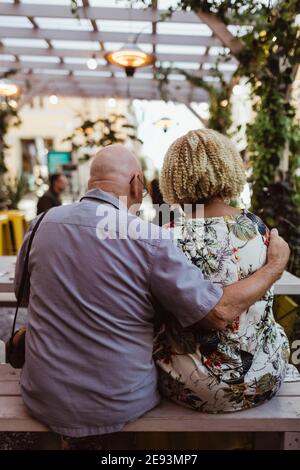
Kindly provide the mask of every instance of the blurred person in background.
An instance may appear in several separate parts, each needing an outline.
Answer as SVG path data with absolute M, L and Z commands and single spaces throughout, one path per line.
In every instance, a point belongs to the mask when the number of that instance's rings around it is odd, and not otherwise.
M 44 194 L 38 201 L 37 206 L 37 215 L 48 210 L 53 207 L 56 207 L 62 205 L 62 202 L 60 196 L 65 190 L 68 184 L 67 179 L 63 174 L 56 173 L 49 176 L 49 188 Z
M 174 209 L 170 210 L 169 206 L 165 202 L 161 193 L 159 185 L 159 178 L 154 178 L 149 184 L 149 191 L 155 211 L 155 215 L 151 222 L 156 225 L 162 226 L 170 223 L 172 224 L 174 220 Z

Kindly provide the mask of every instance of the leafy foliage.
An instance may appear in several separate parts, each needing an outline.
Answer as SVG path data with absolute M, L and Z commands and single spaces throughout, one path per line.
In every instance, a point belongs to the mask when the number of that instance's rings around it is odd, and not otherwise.
M 204 78 L 188 73 L 187 71 L 170 66 L 165 68 L 161 67 L 157 69 L 156 78 L 158 82 L 158 86 L 162 100 L 168 101 L 173 98 L 170 94 L 168 89 L 169 81 L 168 77 L 170 73 L 178 73 L 184 75 L 187 80 L 195 86 L 205 89 L 208 92 L 210 105 L 209 110 L 209 114 L 208 127 L 212 128 L 227 135 L 232 124 L 230 99 L 231 91 L 231 85 L 225 81 L 222 73 L 218 69 L 217 67 L 210 73 L 219 79 L 218 84 L 220 86 L 215 86 L 208 82 Z
M 26 193 L 28 192 L 28 180 L 23 174 L 21 177 L 11 178 L 5 178 L 5 177 L 0 180 L 0 201 L 1 205 L 9 209 L 18 209 L 18 204 Z
M 188 81 L 194 85 L 205 89 L 209 95 L 209 116 L 208 127 L 212 128 L 224 134 L 228 134 L 230 128 L 232 124 L 230 96 L 231 94 L 231 84 L 229 84 L 225 81 L 222 73 L 217 68 L 212 71 L 212 75 L 219 78 L 218 85 L 220 86 L 215 86 L 206 81 L 202 77 L 198 77 L 190 74 L 185 71 L 181 71 Z
M 256 98 L 254 108 L 256 115 L 254 122 L 248 126 L 247 134 L 248 140 L 248 149 L 252 163 L 253 173 L 253 190 L 252 205 L 255 211 L 259 212 L 271 227 L 277 226 L 282 234 L 289 242 L 292 252 L 289 268 L 296 274 L 300 276 L 300 240 L 299 181 L 295 175 L 300 151 L 300 130 L 295 120 L 295 109 L 290 98 L 290 89 L 294 74 L 300 58 L 300 45 L 299 32 L 295 22 L 296 13 L 300 11 L 300 0 L 290 0 L 278 2 L 267 17 L 261 17 L 252 33 L 243 38 L 245 46 L 240 55 L 240 73 L 248 75 Z M 288 172 L 280 171 L 280 163 L 286 155 L 288 162 Z
M 0 102 L 0 175 L 6 173 L 7 169 L 5 163 L 5 152 L 9 147 L 5 141 L 5 136 L 8 131 L 9 127 L 14 126 L 18 126 L 22 123 L 18 113 L 18 110 L 11 106 L 8 100 L 3 100 L 5 101 Z
M 77 127 L 71 135 L 65 138 L 63 142 L 71 142 L 73 152 L 82 149 L 86 151 L 82 157 L 81 155 L 81 160 L 88 160 L 90 157 L 94 149 L 103 147 L 117 143 L 124 144 L 128 138 L 134 141 L 142 142 L 136 135 L 136 128 L 132 125 L 128 123 L 125 116 L 121 114 L 113 114 L 106 118 L 99 118 L 95 120 L 82 118 L 84 119 L 81 125 Z
M 80 18 L 78 11 L 79 7 L 78 5 L 78 1 L 76 0 L 70 0 L 70 6 L 71 12 L 74 17 L 79 20 Z
M 248 24 L 255 23 L 258 13 L 268 15 L 271 9 L 271 1 L 264 5 L 260 0 L 205 0 L 177 0 L 177 3 L 175 2 L 168 8 L 161 19 L 164 20 L 171 16 L 175 11 L 180 10 L 187 11 L 191 10 L 196 12 L 199 10 L 209 13 L 213 13 L 226 24 Z M 147 6 L 152 6 L 153 2 L 152 0 L 140 0 Z
M 19 116 L 17 108 L 13 106 L 11 101 L 9 98 L 1 97 L 0 100 L 0 176 L 6 173 L 7 169 L 5 163 L 5 152 L 9 147 L 5 141 L 5 136 L 8 131 L 9 127 L 14 126 L 18 126 L 21 124 L 21 120 Z M 15 74 L 18 71 L 15 69 L 11 69 L 1 74 L 0 79 L 6 79 L 10 76 Z

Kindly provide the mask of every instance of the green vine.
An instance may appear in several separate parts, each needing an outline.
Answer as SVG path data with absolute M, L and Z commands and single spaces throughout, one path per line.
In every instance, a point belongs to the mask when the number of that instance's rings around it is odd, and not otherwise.
M 250 24 L 255 23 L 257 14 L 260 14 L 268 16 L 272 9 L 272 1 L 269 1 L 267 5 L 258 0 L 222 0 L 224 1 L 216 0 L 179 0 L 168 8 L 163 14 L 161 18 L 161 22 L 172 16 L 173 13 L 179 10 L 196 12 L 200 10 L 207 13 L 213 13 L 226 24 Z M 146 6 L 151 7 L 153 4 L 153 0 L 141 0 Z
M 300 41 L 299 30 L 295 23 L 295 16 L 300 10 L 300 0 L 290 0 L 278 2 L 267 17 L 260 17 L 253 32 L 243 38 L 245 46 L 239 57 L 240 62 L 239 73 L 248 75 L 253 88 L 255 120 L 247 129 L 248 149 L 252 164 L 253 171 L 252 180 L 252 206 L 255 211 L 261 214 L 270 227 L 277 227 L 282 235 L 288 240 L 292 251 L 289 269 L 296 274 L 300 276 L 300 227 L 299 180 L 296 176 L 295 170 L 299 164 L 300 146 L 300 128 L 295 118 L 296 112 L 290 96 L 290 89 L 294 76 L 294 70 L 298 66 L 300 57 Z M 286 159 L 286 168 L 281 168 L 283 160 Z
M 191 74 L 184 70 L 170 67 L 165 68 L 161 67 L 157 69 L 156 78 L 161 97 L 165 102 L 175 98 L 170 94 L 168 86 L 170 82 L 168 77 L 172 73 L 178 73 L 183 75 L 191 83 L 195 86 L 205 89 L 209 96 L 209 119 L 207 125 L 224 134 L 228 134 L 232 123 L 230 98 L 231 92 L 231 85 L 226 82 L 222 73 L 218 70 L 217 65 L 211 74 L 219 79 L 217 87 L 206 81 L 201 77 Z
M 212 75 L 219 78 L 218 87 L 212 85 L 201 77 L 198 77 L 188 73 L 185 71 L 181 71 L 188 81 L 194 85 L 203 88 L 208 92 L 209 98 L 209 114 L 208 127 L 212 128 L 222 133 L 227 134 L 229 133 L 232 122 L 232 112 L 230 100 L 231 90 L 231 85 L 225 81 L 222 73 L 216 68 L 212 73 Z

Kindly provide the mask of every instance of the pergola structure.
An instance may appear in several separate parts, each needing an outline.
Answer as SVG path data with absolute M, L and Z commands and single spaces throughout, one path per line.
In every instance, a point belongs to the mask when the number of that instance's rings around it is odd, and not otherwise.
M 236 27 L 227 27 L 208 15 L 189 12 L 177 12 L 165 22 L 160 21 L 162 12 L 171 2 L 167 0 L 158 0 L 152 9 L 145 9 L 136 1 L 133 8 L 129 8 L 127 0 L 83 0 L 79 2 L 78 19 L 72 14 L 69 0 L 1 0 L 0 9 L 0 74 L 11 69 L 18 69 L 17 73 L 12 77 L 14 81 L 23 88 L 25 101 L 30 101 L 34 96 L 55 94 L 66 96 L 97 97 L 129 97 L 143 99 L 161 99 L 154 73 L 157 67 L 171 65 L 202 77 L 208 81 L 218 82 L 218 78 L 211 73 L 211 69 L 228 46 L 232 50 L 239 48 L 239 41 L 233 36 L 236 32 Z M 139 69 L 132 78 L 127 78 L 124 70 L 108 64 L 104 57 L 107 51 L 119 49 L 123 44 L 136 40 L 138 35 L 137 45 L 144 51 L 155 53 L 157 60 L 153 66 Z M 207 95 L 205 91 L 188 83 L 181 74 L 169 74 L 169 91 L 174 100 L 185 103 L 207 101 Z M 230 79 L 237 66 L 237 61 L 232 59 L 228 61 L 221 60 L 219 67 L 226 79 Z M 92 71 L 87 68 L 87 61 L 90 57 L 97 60 L 97 69 Z M 30 88 L 25 87 L 30 82 Z

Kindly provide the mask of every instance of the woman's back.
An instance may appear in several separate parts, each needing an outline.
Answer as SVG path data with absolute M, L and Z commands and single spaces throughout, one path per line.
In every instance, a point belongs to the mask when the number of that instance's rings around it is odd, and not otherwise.
M 202 411 L 213 412 L 233 411 L 258 405 L 273 396 L 284 378 L 289 354 L 288 341 L 282 328 L 275 322 L 272 310 L 273 294 L 271 290 L 262 299 L 245 312 L 225 330 L 219 332 L 197 331 L 184 331 L 174 322 L 168 320 L 168 326 L 162 325 L 156 341 L 155 356 L 161 371 L 161 387 L 164 394 L 177 401 Z M 234 215 L 196 219 L 182 219 L 173 230 L 179 246 L 195 266 L 202 270 L 204 277 L 224 286 L 235 282 L 249 275 L 261 267 L 265 263 L 269 233 L 266 227 L 260 219 L 248 211 L 243 211 Z

